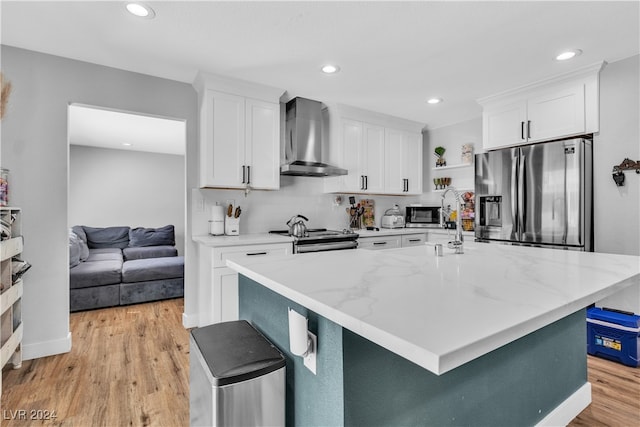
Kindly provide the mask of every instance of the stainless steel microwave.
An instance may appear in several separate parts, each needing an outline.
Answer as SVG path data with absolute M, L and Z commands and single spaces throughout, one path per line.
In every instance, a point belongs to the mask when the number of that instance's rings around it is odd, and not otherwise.
M 405 227 L 410 228 L 412 227 L 417 228 L 439 228 L 440 219 L 439 214 L 440 210 L 440 206 L 414 205 L 410 205 L 405 207 Z

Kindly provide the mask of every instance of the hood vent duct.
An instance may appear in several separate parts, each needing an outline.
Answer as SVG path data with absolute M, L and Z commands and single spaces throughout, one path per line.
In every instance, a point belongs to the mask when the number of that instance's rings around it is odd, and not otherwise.
M 349 171 L 322 162 L 322 104 L 317 101 L 298 97 L 293 99 L 286 104 L 285 143 L 285 164 L 280 167 L 281 175 L 322 177 L 346 175 Z

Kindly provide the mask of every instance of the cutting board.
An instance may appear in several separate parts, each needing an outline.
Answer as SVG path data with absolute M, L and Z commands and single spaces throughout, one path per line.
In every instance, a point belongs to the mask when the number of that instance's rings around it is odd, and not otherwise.
M 362 227 L 375 227 L 375 203 L 373 199 L 361 199 L 360 204 L 364 209 L 362 220 Z

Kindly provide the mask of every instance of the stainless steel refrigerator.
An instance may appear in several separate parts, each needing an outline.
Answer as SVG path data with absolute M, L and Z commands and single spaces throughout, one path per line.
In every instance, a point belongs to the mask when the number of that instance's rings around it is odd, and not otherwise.
M 497 150 L 475 155 L 475 191 L 476 203 L 475 236 L 477 241 L 506 243 L 559 248 L 587 251 L 593 251 L 592 198 L 592 143 L 590 139 L 576 138 Z

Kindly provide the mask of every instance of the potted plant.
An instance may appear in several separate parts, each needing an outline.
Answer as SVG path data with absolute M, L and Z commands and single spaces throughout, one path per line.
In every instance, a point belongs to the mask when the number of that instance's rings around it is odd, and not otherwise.
M 446 150 L 443 146 L 439 146 L 434 148 L 434 154 L 437 158 L 436 163 L 436 167 L 439 167 L 446 166 L 446 162 L 443 156 Z

